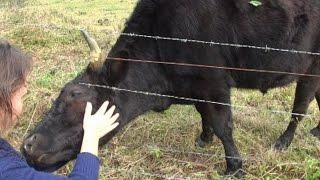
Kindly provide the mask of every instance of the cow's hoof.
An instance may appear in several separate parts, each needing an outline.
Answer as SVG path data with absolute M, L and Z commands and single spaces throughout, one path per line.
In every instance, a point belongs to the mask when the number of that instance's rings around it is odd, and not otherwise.
M 310 132 L 312 135 L 320 139 L 320 128 L 318 127 L 315 128 L 310 131 Z
M 228 170 L 225 172 L 225 176 L 237 179 L 244 179 L 244 178 L 246 174 L 242 169 L 238 169 L 240 170 L 232 171 Z
M 212 141 L 206 141 L 202 140 L 202 139 L 200 135 L 196 140 L 195 144 L 197 148 L 198 147 L 203 148 L 207 146 L 208 145 L 212 144 Z
M 274 146 L 274 150 L 275 149 L 279 151 L 282 151 L 288 149 L 289 145 L 291 144 L 292 138 L 285 136 L 283 136 L 283 135 L 279 137 Z

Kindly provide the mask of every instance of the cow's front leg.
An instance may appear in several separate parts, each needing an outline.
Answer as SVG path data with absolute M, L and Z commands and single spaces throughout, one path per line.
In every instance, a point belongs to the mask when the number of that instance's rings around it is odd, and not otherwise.
M 204 110 L 202 110 L 202 106 L 198 104 L 195 105 L 197 106 L 195 106 L 197 110 L 201 115 L 202 121 L 202 131 L 198 138 L 196 140 L 196 146 L 202 147 L 202 148 L 208 145 L 212 144 L 213 140 L 214 133 L 213 130 L 212 126 L 210 124 L 210 119 L 206 119 L 210 116 L 203 115 L 205 114 Z M 204 113 L 201 113 L 202 112 Z
M 304 118 L 304 116 L 299 114 L 305 114 L 308 108 L 310 103 L 314 98 L 319 85 L 319 78 L 318 78 L 305 77 L 298 81 L 296 90 L 294 104 L 292 113 L 293 112 L 294 113 L 291 118 L 291 120 L 286 130 L 277 140 L 275 144 L 275 148 L 278 150 L 284 150 L 288 148 L 292 141 L 294 136 L 294 134 L 300 121 Z
M 233 125 L 232 118 L 231 107 L 222 105 L 210 104 L 205 103 L 197 104 L 197 108 L 201 115 L 206 120 L 206 126 L 210 127 L 212 131 L 221 141 L 224 147 L 226 159 L 227 167 L 226 174 L 231 175 L 235 175 L 233 176 L 240 177 L 244 175 L 242 169 L 242 160 L 233 139 Z M 229 94 L 225 96 L 221 95 L 220 98 L 215 98 L 218 102 L 230 103 L 230 98 Z M 222 100 L 221 97 L 225 97 Z

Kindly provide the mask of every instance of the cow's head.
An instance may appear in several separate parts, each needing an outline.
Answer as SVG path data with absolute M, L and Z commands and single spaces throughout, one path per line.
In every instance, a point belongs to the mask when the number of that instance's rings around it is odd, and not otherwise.
M 92 61 L 84 72 L 73 80 L 65 85 L 60 94 L 44 118 L 31 134 L 25 140 L 21 148 L 23 154 L 29 163 L 40 170 L 45 170 L 49 171 L 56 170 L 70 160 L 75 158 L 80 149 L 83 135 L 82 123 L 86 103 L 89 101 L 93 104 L 94 110 L 99 108 L 104 101 L 109 100 L 111 104 L 115 104 L 120 115 L 118 128 L 113 131 L 100 140 L 100 144 L 104 144 L 110 140 L 116 132 L 128 122 L 144 112 L 151 110 L 162 110 L 168 107 L 170 103 L 168 99 L 164 99 L 157 97 L 147 97 L 143 95 L 132 94 L 96 87 L 92 87 L 81 84 L 82 83 L 98 84 L 102 85 L 115 86 L 128 89 L 147 90 L 155 91 L 165 93 L 164 90 L 167 91 L 169 86 L 159 71 L 161 70 L 155 65 L 138 64 L 121 62 L 105 62 L 105 57 L 101 62 L 101 51 L 95 40 L 89 37 L 87 33 L 83 32 L 91 50 L 90 54 Z M 109 56 L 126 58 L 133 57 L 132 50 L 127 48 L 128 39 L 120 37 L 110 52 Z M 145 45 L 150 47 L 150 44 Z

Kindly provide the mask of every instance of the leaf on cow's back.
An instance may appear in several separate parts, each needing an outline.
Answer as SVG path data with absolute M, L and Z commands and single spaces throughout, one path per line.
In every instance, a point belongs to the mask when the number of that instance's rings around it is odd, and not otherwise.
M 248 3 L 256 7 L 263 5 L 261 4 L 263 3 L 259 0 L 252 0 Z

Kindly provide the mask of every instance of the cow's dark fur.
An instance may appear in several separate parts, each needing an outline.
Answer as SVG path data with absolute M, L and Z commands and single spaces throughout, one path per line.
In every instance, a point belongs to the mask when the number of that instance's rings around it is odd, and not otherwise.
M 305 114 L 309 104 L 315 98 L 320 102 L 319 78 L 267 73 L 247 72 L 231 70 L 198 68 L 138 63 L 107 61 L 101 70 L 93 71 L 89 68 L 79 77 L 67 84 L 42 124 L 33 132 L 41 135 L 50 145 L 34 148 L 41 152 L 45 152 L 50 148 L 64 150 L 73 149 L 72 153 L 61 157 L 50 154 L 47 158 L 54 158 L 51 164 L 72 158 L 79 149 L 81 138 L 81 122 L 85 101 L 92 101 L 97 108 L 104 100 L 111 100 L 117 107 L 121 115 L 119 128 L 104 138 L 102 143 L 106 142 L 120 129 L 130 121 L 140 115 L 150 110 L 161 111 L 166 109 L 172 104 L 189 104 L 193 102 L 179 101 L 172 99 L 117 92 L 99 88 L 90 88 L 77 84 L 82 81 L 97 84 L 105 84 L 133 90 L 141 90 L 186 97 L 190 97 L 226 103 L 230 103 L 230 89 L 233 87 L 259 90 L 265 94 L 269 89 L 284 86 L 297 80 L 297 86 L 294 104 L 292 112 Z M 263 5 L 255 8 L 249 4 L 249 0 L 141 0 L 138 4 L 126 26 L 123 32 L 172 37 L 243 44 L 310 51 L 320 51 L 319 0 L 263 0 Z M 232 47 L 210 46 L 201 44 L 121 36 L 113 47 L 108 56 L 113 57 L 154 60 L 245 68 L 313 74 L 320 74 L 319 56 L 315 56 Z M 205 142 L 210 142 L 214 134 L 221 140 L 225 150 L 227 165 L 227 172 L 235 172 L 242 168 L 242 162 L 232 136 L 233 125 L 230 107 L 203 103 L 193 103 L 202 117 L 203 131 L 198 140 L 201 145 Z M 298 122 L 302 120 L 302 116 L 292 116 L 292 120 L 287 129 L 278 139 L 275 146 L 279 150 L 289 146 L 293 138 Z M 74 144 L 69 141 L 63 145 L 56 140 L 57 136 L 72 139 Z M 313 134 L 319 137 L 320 126 L 312 130 Z M 35 159 L 37 153 L 31 154 L 28 159 Z M 50 162 L 43 165 L 48 166 Z

